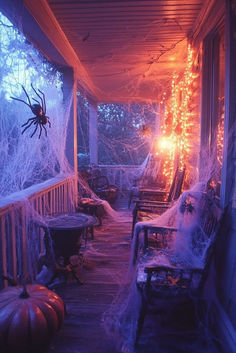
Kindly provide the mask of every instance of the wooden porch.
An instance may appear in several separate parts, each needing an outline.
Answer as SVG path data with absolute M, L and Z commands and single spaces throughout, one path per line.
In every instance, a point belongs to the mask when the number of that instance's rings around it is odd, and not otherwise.
M 203 153 L 205 149 L 209 152 L 215 148 L 219 117 L 225 117 L 225 126 L 222 130 L 222 164 L 220 201 L 222 208 L 229 204 L 231 212 L 220 246 L 216 249 L 217 261 L 216 296 L 212 308 L 219 340 L 204 327 L 200 330 L 197 322 L 193 320 L 193 306 L 186 307 L 186 316 L 164 317 L 164 326 L 158 316 L 148 317 L 136 353 L 199 353 L 236 352 L 236 262 L 235 258 L 236 234 L 236 182 L 235 165 L 236 161 L 235 106 L 236 50 L 235 39 L 236 9 L 235 0 L 191 0 L 188 5 L 175 0 L 161 1 L 134 1 L 105 0 L 100 3 L 93 0 L 83 1 L 41 0 L 34 2 L 27 0 L 7 0 L 1 2 L 0 8 L 25 32 L 27 36 L 63 74 L 64 100 L 71 101 L 67 130 L 64 137 L 66 148 L 65 155 L 74 170 L 72 176 L 55 178 L 42 185 L 34 185 L 29 189 L 21 190 L 17 197 L 11 195 L 5 200 L 0 200 L 0 287 L 8 286 L 5 275 L 12 277 L 20 282 L 26 279 L 34 281 L 37 273 L 37 260 L 44 253 L 43 232 L 32 224 L 35 218 L 54 213 L 74 211 L 77 204 L 77 116 L 78 90 L 88 98 L 90 163 L 98 165 L 98 104 L 137 102 L 148 101 L 158 103 L 157 116 L 162 116 L 161 103 L 164 89 L 171 90 L 172 72 L 177 69 L 183 73 L 187 52 L 187 41 L 191 42 L 194 49 L 194 73 L 198 82 L 194 86 L 188 109 L 186 104 L 180 104 L 185 110 L 176 115 L 176 124 L 172 124 L 174 135 L 181 134 L 180 117 L 185 115 L 187 123 L 195 113 L 196 123 L 188 128 L 195 133 L 191 140 L 200 144 L 200 170 L 208 161 Z M 80 273 L 85 283 L 81 286 L 71 282 L 55 288 L 66 303 L 67 313 L 64 325 L 51 344 L 49 353 L 119 353 L 112 338 L 106 335 L 102 325 L 102 314 L 106 311 L 119 289 L 119 284 L 126 272 L 130 254 L 131 213 L 126 209 L 127 201 L 123 198 L 118 207 L 119 211 L 130 217 L 130 221 L 119 223 L 113 221 L 95 229 L 95 239 L 88 242 L 86 257 L 88 263 Z M 127 179 L 122 170 L 118 173 L 111 165 L 108 171 L 104 165 L 103 170 L 116 185 L 117 179 L 120 192 L 125 193 L 130 171 L 126 168 Z M 224 108 L 221 113 L 219 101 Z M 220 339 L 223 347 L 217 346 Z M 198 166 L 192 170 L 194 176 Z M 198 125 L 202 131 L 195 131 Z M 125 349 L 121 353 L 131 353 Z M 221 61 L 225 50 L 225 59 Z M 179 90 L 179 97 L 184 97 Z
M 85 285 L 79 286 L 75 283 L 68 283 L 55 289 L 65 302 L 67 312 L 63 328 L 57 335 L 51 345 L 49 353 L 109 353 L 130 352 L 125 350 L 121 351 L 116 349 L 114 339 L 106 334 L 102 322 L 102 315 L 109 307 L 119 290 L 119 286 L 127 272 L 130 253 L 131 235 L 131 211 L 127 209 L 127 200 L 122 198 L 118 205 L 118 212 L 122 213 L 128 221 L 123 223 L 119 223 L 112 221 L 106 221 L 102 227 L 96 227 L 94 240 L 88 242 L 86 254 L 87 266 L 81 271 L 81 277 Z M 165 318 L 161 325 L 158 315 L 148 316 L 144 329 L 144 333 L 135 352 L 139 353 L 156 352 L 161 353 L 208 352 L 215 353 L 219 352 L 214 343 L 214 338 L 210 343 L 207 339 L 207 331 L 198 328 L 198 323 L 193 320 L 193 307 L 187 305 L 185 309 L 187 314 L 184 317 L 176 313 L 176 317 Z

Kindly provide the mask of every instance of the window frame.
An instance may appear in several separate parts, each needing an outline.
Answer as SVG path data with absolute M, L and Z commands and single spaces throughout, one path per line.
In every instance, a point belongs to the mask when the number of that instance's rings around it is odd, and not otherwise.
M 201 155 L 199 168 L 200 172 L 200 181 L 203 177 L 201 171 L 204 170 L 205 158 L 217 159 L 216 137 L 217 139 L 217 128 L 219 120 L 219 103 L 218 99 L 220 90 L 220 39 L 223 37 L 225 41 L 225 29 L 224 22 L 222 19 L 205 37 L 203 41 L 202 54 L 202 81 L 201 104 L 201 140 L 200 155 Z M 221 171 L 220 182 L 222 179 L 223 165 Z M 226 57 L 225 56 L 224 67 L 225 68 Z M 225 90 L 225 81 L 224 83 L 224 92 Z

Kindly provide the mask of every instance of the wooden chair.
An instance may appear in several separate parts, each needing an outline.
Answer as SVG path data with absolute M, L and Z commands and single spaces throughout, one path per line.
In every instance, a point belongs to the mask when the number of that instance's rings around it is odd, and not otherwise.
M 177 198 L 180 194 L 185 174 L 185 167 L 181 169 L 178 166 L 175 171 L 171 186 L 169 190 L 163 189 L 164 188 L 146 187 L 140 187 L 140 200 L 166 201 L 169 202 Z
M 157 191 L 164 190 L 165 186 L 165 181 L 158 177 L 159 164 L 158 157 L 150 153 L 147 160 L 146 165 L 146 166 L 142 171 L 141 175 L 136 175 L 136 176 L 133 180 L 133 184 L 130 190 L 129 195 L 128 207 L 129 209 L 134 198 L 135 199 L 140 199 L 142 194 L 143 190 L 147 189 L 152 191 L 151 195 L 152 199 L 159 200 L 158 196 L 158 194 L 156 199 L 154 195 L 153 196 L 153 191 L 155 192 Z
M 101 171 L 98 167 L 94 166 L 92 167 L 91 167 L 87 170 L 80 171 L 80 175 L 83 179 L 89 186 L 92 191 L 100 198 L 103 200 L 106 200 L 112 204 L 117 200 L 118 194 L 118 188 L 116 185 L 112 185 L 110 184 L 108 179 L 106 176 L 102 175 Z M 87 192 L 84 189 L 80 190 L 81 189 L 80 185 L 78 185 L 79 189 L 79 194 L 83 197 L 90 197 L 89 192 Z
M 164 190 L 159 190 L 155 195 L 161 199 L 162 197 L 162 201 L 156 201 L 141 199 L 135 201 L 135 206 L 133 210 L 132 233 L 133 238 L 135 224 L 140 221 L 150 220 L 166 211 L 179 197 L 181 193 L 185 174 L 185 168 L 181 170 L 181 169 L 177 168 L 170 188 L 169 193 Z M 144 198 L 146 194 L 146 190 L 143 194 L 141 192 L 141 197 Z
M 169 191 L 163 188 L 161 185 L 157 184 L 153 184 L 145 185 L 141 184 L 142 178 L 138 178 L 134 179 L 134 184 L 131 189 L 130 191 L 128 205 L 129 209 L 134 199 L 136 201 L 137 199 L 141 200 L 146 199 L 151 200 L 160 201 L 167 197 Z
M 183 215 L 192 212 L 196 221 L 192 229 L 190 226 L 187 233 L 185 232 L 185 236 L 188 236 L 191 242 L 192 257 L 197 256 L 202 260 L 202 266 L 189 263 L 186 261 L 182 261 L 180 257 L 174 255 L 176 249 L 168 250 L 164 250 L 166 243 L 162 244 L 162 250 L 158 249 L 154 250 L 146 247 L 144 251 L 144 255 L 138 260 L 136 283 L 141 299 L 141 305 L 138 320 L 135 343 L 137 344 L 142 331 L 144 320 L 149 308 L 157 308 L 159 304 L 167 301 L 167 306 L 170 310 L 187 300 L 199 300 L 201 295 L 204 284 L 207 277 L 216 239 L 220 234 L 225 217 L 221 217 L 221 213 L 214 201 L 207 193 L 201 193 L 200 200 L 198 195 L 189 193 L 187 196 L 196 197 L 199 201 L 196 207 L 185 197 L 179 207 L 179 212 Z M 152 231 L 159 233 L 163 233 L 163 227 L 152 227 Z M 165 231 L 169 231 L 172 235 L 178 231 L 175 229 L 166 227 Z M 180 222 L 178 232 L 184 231 L 184 224 Z
M 91 188 L 100 199 L 106 200 L 112 204 L 117 200 L 118 194 L 118 187 L 110 184 L 107 177 L 102 175 L 89 179 L 89 184 Z

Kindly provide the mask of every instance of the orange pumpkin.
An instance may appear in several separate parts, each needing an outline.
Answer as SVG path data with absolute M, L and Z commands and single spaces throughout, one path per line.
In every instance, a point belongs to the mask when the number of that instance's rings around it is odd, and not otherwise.
M 62 300 L 57 294 L 43 286 L 39 285 L 27 285 L 27 287 L 22 290 L 21 286 L 7 288 L 1 291 L 0 296 L 0 352 L 19 353 L 40 352 L 49 344 L 50 340 L 54 334 L 60 327 L 64 318 L 64 304 Z

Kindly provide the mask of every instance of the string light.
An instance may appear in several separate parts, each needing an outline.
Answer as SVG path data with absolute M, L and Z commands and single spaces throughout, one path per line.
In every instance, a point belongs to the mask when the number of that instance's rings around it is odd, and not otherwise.
M 224 111 L 221 116 L 218 124 L 217 133 L 217 159 L 221 166 L 222 166 L 223 156 L 223 148 L 224 130 Z
M 194 52 L 190 45 L 188 45 L 187 54 L 186 67 L 184 73 L 180 75 L 174 72 L 171 83 L 171 90 L 168 99 L 165 91 L 160 102 L 160 107 L 163 118 L 162 124 L 160 129 L 161 133 L 161 136 L 157 145 L 157 153 L 163 158 L 162 172 L 166 179 L 167 184 L 170 184 L 172 180 L 174 171 L 177 165 L 181 168 L 184 168 L 190 161 L 197 143 L 199 142 L 197 137 L 199 130 L 198 115 L 193 111 L 192 104 L 194 99 L 193 96 L 194 90 L 199 86 L 195 84 L 199 75 L 194 72 Z

